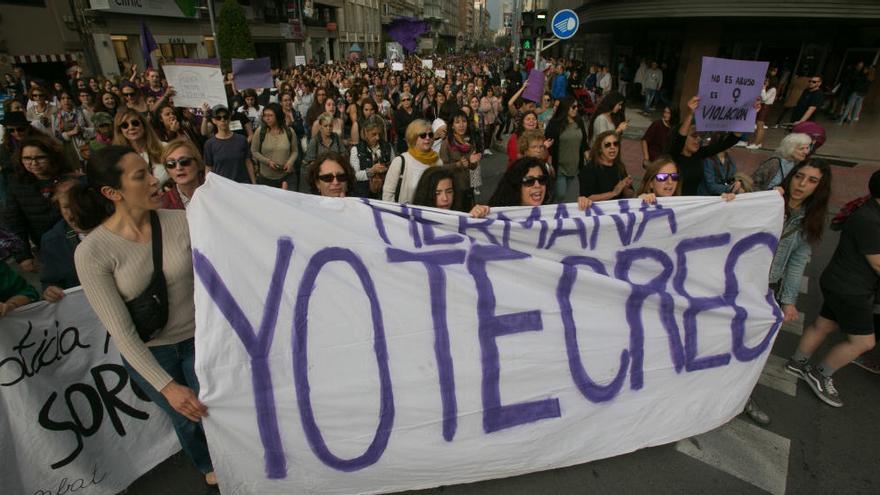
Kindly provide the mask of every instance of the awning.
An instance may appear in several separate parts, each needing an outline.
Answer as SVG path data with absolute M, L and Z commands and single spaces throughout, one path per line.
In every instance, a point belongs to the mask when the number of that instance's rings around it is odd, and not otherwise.
M 64 53 L 62 54 L 49 54 L 27 55 L 17 55 L 13 56 L 14 63 L 18 64 L 35 63 L 58 62 L 75 62 L 78 53 Z

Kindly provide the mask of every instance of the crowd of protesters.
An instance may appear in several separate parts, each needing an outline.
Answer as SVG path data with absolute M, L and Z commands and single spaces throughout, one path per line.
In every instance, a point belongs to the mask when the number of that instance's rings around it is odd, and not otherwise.
M 185 210 L 209 172 L 239 182 L 334 197 L 357 196 L 459 211 L 483 218 L 494 208 L 576 201 L 583 211 L 595 201 L 637 197 L 648 204 L 673 195 L 714 195 L 730 202 L 740 193 L 778 188 L 785 201 L 785 226 L 768 278 L 788 322 L 797 318 L 797 292 L 811 249 L 822 237 L 832 182 L 830 167 L 811 156 L 817 141 L 810 134 L 790 133 L 775 154 L 751 176 L 739 173 L 727 150 L 742 140 L 740 134 L 720 133 L 709 136 L 697 132 L 692 119 L 700 98 L 691 98 L 680 117 L 663 96 L 663 72 L 656 62 L 643 64 L 633 77 L 623 70 L 615 88 L 607 67 L 587 67 L 570 60 L 513 62 L 501 52 L 436 59 L 447 71 L 443 78 L 411 56 L 400 71 L 350 62 L 274 69 L 275 88 L 236 90 L 233 78 L 226 80 L 228 103 L 197 108 L 175 107 L 174 92 L 157 69 L 133 70 L 123 78 L 83 77 L 76 71 L 68 81 L 38 81 L 17 71 L 7 75 L 0 163 L 0 200 L 4 205 L 2 249 L 23 271 L 39 273 L 43 300 L 54 302 L 64 298 L 64 290 L 82 284 L 89 301 L 117 344 L 132 376 L 171 417 L 182 446 L 214 490 L 216 480 L 198 419 L 207 414 L 193 370 L 194 326 L 192 258 Z M 865 354 L 873 348 L 877 316 L 873 314 L 880 270 L 880 174 L 873 174 L 869 193 L 838 222 L 843 234 L 838 250 L 821 280 L 825 302 L 818 320 L 808 328 L 786 369 L 804 378 L 823 402 L 842 406 L 831 375 L 852 360 L 880 372 Z M 643 92 L 645 112 L 658 102 L 663 111 L 641 140 L 644 175 L 639 183 L 627 173 L 621 150 L 628 90 Z M 0 315 L 42 297 L 5 263 L 0 263 Z M 507 169 L 494 191 L 484 190 L 481 166 L 484 156 L 507 152 Z M 850 95 L 841 109 L 841 121 L 857 121 L 864 81 L 861 72 L 853 74 Z M 808 360 L 827 335 L 838 328 L 849 336 L 813 367 Z M 757 128 L 761 130 L 776 96 L 774 75 L 769 73 L 759 103 Z M 145 295 L 165 297 L 160 321 L 143 320 L 139 307 Z M 529 70 L 545 71 L 545 90 L 534 100 L 525 98 Z M 807 121 L 816 112 L 816 97 L 809 89 L 794 111 L 796 120 Z M 770 420 L 752 400 L 746 410 L 760 424 Z M 760 146 L 764 132 L 756 132 L 747 144 Z

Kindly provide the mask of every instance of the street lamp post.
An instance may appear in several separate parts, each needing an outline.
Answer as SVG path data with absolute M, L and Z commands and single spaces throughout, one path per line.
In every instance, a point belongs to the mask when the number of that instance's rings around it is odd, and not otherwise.
M 214 0 L 206 0 L 207 4 L 207 8 L 209 16 L 209 20 L 212 32 L 212 36 L 214 40 L 214 46 L 216 58 L 219 60 L 221 59 L 220 49 L 219 44 L 219 40 L 216 33 L 214 14 Z

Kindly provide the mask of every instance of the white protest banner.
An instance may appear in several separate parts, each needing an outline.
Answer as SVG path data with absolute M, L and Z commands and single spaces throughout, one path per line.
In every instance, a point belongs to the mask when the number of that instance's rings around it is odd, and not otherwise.
M 498 210 L 489 219 L 352 198 L 326 198 L 237 183 L 210 174 L 188 209 L 196 277 L 197 364 L 202 399 L 212 412 L 204 424 L 223 493 L 380 493 L 476 481 L 562 467 L 674 441 L 718 427 L 740 413 L 763 368 L 783 316 L 767 288 L 767 275 L 782 223 L 783 203 L 775 192 L 744 195 L 727 204 L 718 198 L 663 198 L 653 207 L 631 200 L 598 203 L 583 213 L 574 204 Z
M 702 62 L 699 88 L 700 104 L 695 113 L 697 130 L 701 132 L 708 131 L 753 132 L 756 114 L 755 103 L 760 96 L 769 62 L 744 61 L 709 57 L 703 57 Z
M 42 302 L 31 304 L 0 318 L 0 418 L 0 443 L 3 447 L 4 461 L 0 466 L 3 492 L 11 494 L 53 494 L 82 493 L 90 495 L 112 495 L 121 491 L 139 477 L 178 451 L 180 447 L 167 415 L 145 397 L 141 390 L 133 391 L 128 373 L 121 363 L 121 357 L 78 287 L 69 291 L 63 300 L 54 304 Z
M 199 108 L 206 102 L 210 107 L 217 105 L 228 105 L 222 74 L 219 66 L 188 64 L 163 64 L 163 70 L 170 86 L 175 88 L 174 102 L 176 107 Z
M 392 71 L 403 71 L 403 63 L 397 62 L 393 62 L 391 65 Z
M 359 65 L 360 68 L 362 69 L 366 69 L 368 68 L 368 64 L 365 62 L 361 62 Z
M 295 66 L 305 65 L 306 63 L 306 59 L 304 55 L 297 55 L 293 58 L 295 58 Z
M 429 69 L 433 69 L 433 60 L 431 59 L 425 59 L 421 60 L 421 67 L 424 68 Z
M 377 64 L 379 69 L 384 69 L 386 65 L 384 62 L 378 62 L 378 64 Z
M 446 71 L 442 69 L 436 69 L 435 71 L 435 75 L 437 78 L 444 79 L 446 78 Z

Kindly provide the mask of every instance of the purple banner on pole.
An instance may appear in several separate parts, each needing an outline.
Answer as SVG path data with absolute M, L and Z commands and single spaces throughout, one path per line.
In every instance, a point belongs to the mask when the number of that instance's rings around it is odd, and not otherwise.
M 520 97 L 537 103 L 541 101 L 544 91 L 544 87 L 545 77 L 544 73 L 534 68 L 529 74 L 527 81 L 528 85 Z
M 232 66 L 236 90 L 272 88 L 274 86 L 273 81 L 270 64 L 270 59 L 267 57 L 256 59 L 232 59 Z
M 700 104 L 695 113 L 697 130 L 701 132 L 706 131 L 753 132 L 756 114 L 755 102 L 759 98 L 768 66 L 768 62 L 745 61 L 710 57 L 703 57 L 699 88 Z

